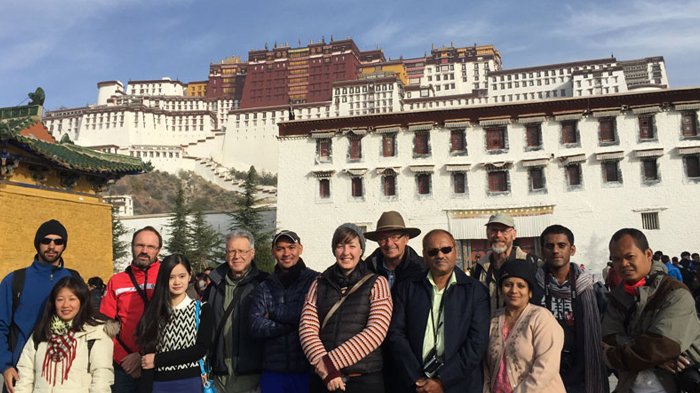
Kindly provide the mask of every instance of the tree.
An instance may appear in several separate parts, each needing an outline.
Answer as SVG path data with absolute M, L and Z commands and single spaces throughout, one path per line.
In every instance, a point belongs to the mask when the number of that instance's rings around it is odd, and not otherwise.
M 177 189 L 174 201 L 174 208 L 173 213 L 167 225 L 170 230 L 170 237 L 165 247 L 168 252 L 172 254 L 177 253 L 188 256 L 190 248 L 188 240 L 189 240 L 190 228 L 188 221 L 189 210 L 185 202 L 184 191 L 181 180 L 177 184 Z
M 118 261 L 125 257 L 128 257 L 129 251 L 129 247 L 128 242 L 120 240 L 121 236 L 127 234 L 127 230 L 117 216 L 117 208 L 112 205 L 112 240 L 113 262 L 114 272 L 116 273 L 122 269 L 117 269 Z
M 270 242 L 272 234 L 264 230 L 265 226 L 263 220 L 262 212 L 264 209 L 257 206 L 262 200 L 255 197 L 255 191 L 258 179 L 257 172 L 253 166 L 251 166 L 246 177 L 244 184 L 244 194 L 241 202 L 242 206 L 236 211 L 229 213 L 232 220 L 230 228 L 232 230 L 238 228 L 246 229 L 254 235 L 256 254 L 255 259 L 257 266 L 262 270 L 270 272 L 273 270 L 275 262 L 271 254 Z
M 201 210 L 196 210 L 191 223 L 190 242 L 191 248 L 188 256 L 193 268 L 195 272 L 201 272 L 211 264 L 221 260 L 222 256 L 221 243 L 220 235 L 205 221 L 204 216 Z

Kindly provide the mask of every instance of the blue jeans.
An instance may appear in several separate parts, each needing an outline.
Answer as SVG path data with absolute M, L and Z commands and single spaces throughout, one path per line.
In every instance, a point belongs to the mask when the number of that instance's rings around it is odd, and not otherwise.
M 310 373 L 297 373 L 285 372 L 263 371 L 260 382 L 261 393 L 307 393 L 309 390 Z
M 113 361 L 114 375 L 114 383 L 111 387 L 112 393 L 139 393 L 139 383 L 138 379 L 134 379 L 126 373 L 120 365 Z

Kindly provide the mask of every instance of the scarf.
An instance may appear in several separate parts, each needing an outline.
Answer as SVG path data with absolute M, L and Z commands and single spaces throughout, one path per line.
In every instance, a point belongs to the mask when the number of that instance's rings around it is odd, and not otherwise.
M 327 278 L 332 282 L 342 289 L 351 287 L 364 276 L 367 272 L 367 268 L 365 262 L 362 260 L 360 260 L 357 266 L 350 274 L 346 276 L 343 271 L 338 265 L 337 263 L 333 265 L 327 269 Z
M 50 385 L 55 386 L 57 381 L 57 377 L 59 365 L 61 369 L 61 377 L 60 384 L 67 380 L 72 363 L 76 356 L 77 340 L 74 338 L 75 332 L 72 328 L 72 322 L 62 321 L 57 315 L 53 315 L 50 326 L 51 336 L 48 341 L 42 368 L 42 375 Z
M 608 392 L 606 367 L 603 362 L 602 346 L 601 317 L 597 304 L 594 287 L 595 281 L 592 274 L 583 271 L 574 263 L 570 263 L 570 269 L 573 269 L 576 282 L 576 295 L 580 300 L 582 315 L 582 323 L 577 325 L 583 327 L 583 347 L 585 363 L 585 389 L 587 393 L 601 393 Z M 571 299 L 571 292 L 570 287 L 560 288 L 547 282 L 552 297 L 562 299 Z M 544 288 L 544 268 L 537 270 L 536 278 L 539 286 Z
M 296 264 L 287 270 L 283 270 L 277 263 L 274 269 L 274 274 L 277 275 L 281 283 L 285 289 L 288 289 L 293 283 L 297 281 L 300 276 L 302 272 L 306 267 L 301 257 Z
M 645 277 L 633 284 L 629 284 L 626 282 L 623 283 L 623 288 L 624 292 L 631 296 L 636 297 L 637 295 L 637 288 L 645 285 L 646 283 L 646 279 Z

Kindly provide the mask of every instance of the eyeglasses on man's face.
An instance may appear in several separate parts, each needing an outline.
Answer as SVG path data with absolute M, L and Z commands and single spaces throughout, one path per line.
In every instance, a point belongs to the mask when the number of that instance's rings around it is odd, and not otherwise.
M 247 255 L 253 249 L 249 249 L 247 250 L 226 250 L 226 254 L 234 256 L 234 257 L 239 255 L 242 256 Z
M 60 246 L 65 244 L 65 240 L 61 238 L 51 238 L 45 237 L 40 240 L 40 243 L 44 245 L 48 245 L 52 243 L 53 242 L 55 246 Z
M 454 247 L 449 246 L 447 247 L 437 248 L 431 249 L 426 251 L 426 254 L 431 257 L 435 257 L 436 256 L 441 252 L 441 253 L 446 255 L 452 252 L 453 248 Z
M 378 238 L 378 243 L 381 245 L 387 244 L 389 240 L 390 242 L 395 243 L 405 236 L 405 234 L 401 233 L 394 233 L 396 234 L 391 234 L 383 236 L 379 239 Z

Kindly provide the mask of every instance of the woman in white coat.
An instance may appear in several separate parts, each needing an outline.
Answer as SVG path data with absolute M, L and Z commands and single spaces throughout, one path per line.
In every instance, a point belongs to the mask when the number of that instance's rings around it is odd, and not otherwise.
M 112 362 L 113 342 L 104 330 L 104 325 L 94 317 L 90 304 L 88 287 L 79 278 L 68 276 L 58 281 L 52 290 L 41 318 L 38 322 L 20 357 L 18 364 L 19 379 L 15 386 L 15 393 L 48 392 L 72 393 L 73 392 L 108 393 L 114 378 Z

